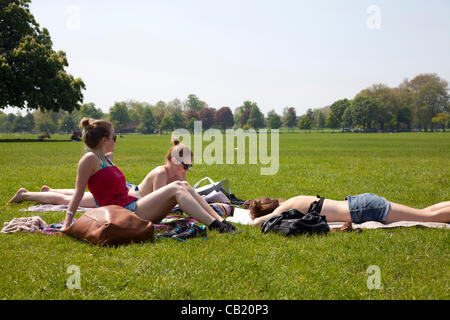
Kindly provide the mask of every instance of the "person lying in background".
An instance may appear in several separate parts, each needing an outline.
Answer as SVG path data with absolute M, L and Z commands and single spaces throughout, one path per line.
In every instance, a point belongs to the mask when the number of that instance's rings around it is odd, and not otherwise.
M 376 221 L 384 223 L 389 223 L 401 221 L 437 222 L 450 223 L 450 201 L 438 203 L 422 209 L 418 209 L 388 201 L 382 197 L 372 193 L 365 193 L 353 196 L 347 196 L 345 201 L 338 201 L 325 198 L 322 209 L 321 214 L 325 216 L 328 222 L 351 222 L 357 224 L 369 221 Z M 250 215 L 252 220 L 252 225 L 259 226 L 265 221 L 273 217 L 291 209 L 295 209 L 305 214 L 313 201 L 317 200 L 317 197 L 311 196 L 298 196 L 285 200 L 270 198 L 261 198 L 257 200 L 247 200 L 246 205 L 250 211 Z

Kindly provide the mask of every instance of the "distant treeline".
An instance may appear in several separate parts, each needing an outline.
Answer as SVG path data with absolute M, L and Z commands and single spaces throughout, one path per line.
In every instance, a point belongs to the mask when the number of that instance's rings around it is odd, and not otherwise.
M 448 89 L 448 83 L 435 74 L 420 74 L 410 81 L 406 79 L 397 87 L 391 88 L 383 84 L 375 84 L 370 87 L 359 92 L 352 100 L 344 99 L 334 102 L 331 106 L 314 110 L 308 109 L 307 113 L 301 117 L 298 125 L 301 129 L 320 128 L 357 128 L 365 131 L 384 130 L 401 130 L 414 128 L 427 130 L 437 128 L 445 129 L 449 124 L 450 114 L 450 107 Z
M 153 105 L 149 103 L 129 100 L 115 103 L 106 114 L 93 103 L 84 104 L 70 113 L 66 111 L 52 112 L 39 111 L 28 112 L 24 115 L 6 114 L 0 111 L 0 132 L 51 132 L 70 133 L 76 130 L 82 117 L 108 118 L 120 132 L 134 132 L 147 133 L 168 132 L 178 128 L 185 128 L 192 131 L 195 121 L 201 121 L 203 130 L 211 128 L 225 129 L 230 128 L 256 129 L 265 128 L 277 129 L 281 127 L 293 128 L 297 127 L 304 130 L 330 128 L 345 131 L 353 130 L 362 131 L 391 130 L 403 131 L 413 128 L 426 130 L 436 128 L 444 129 L 449 125 L 450 108 L 447 82 L 435 74 L 420 74 L 410 81 L 406 79 L 397 88 L 391 88 L 383 84 L 375 84 L 357 94 L 352 100 L 342 99 L 335 102 L 330 106 L 315 109 L 309 108 L 304 115 L 298 116 L 295 107 L 285 107 L 281 115 L 272 110 L 265 116 L 259 108 L 256 102 L 246 101 L 232 112 L 230 108 L 225 106 L 218 109 L 211 107 L 194 94 L 190 94 L 184 102 L 177 99 L 168 102 L 160 101 Z

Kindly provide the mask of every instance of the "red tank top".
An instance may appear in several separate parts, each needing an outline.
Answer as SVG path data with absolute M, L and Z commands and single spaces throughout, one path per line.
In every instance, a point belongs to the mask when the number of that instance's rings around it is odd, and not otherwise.
M 99 170 L 89 178 L 87 186 L 89 190 L 92 194 L 100 207 L 110 205 L 118 205 L 124 207 L 128 204 L 138 199 L 138 198 L 128 195 L 128 189 L 126 186 L 126 178 L 120 169 L 115 166 L 110 166 Z

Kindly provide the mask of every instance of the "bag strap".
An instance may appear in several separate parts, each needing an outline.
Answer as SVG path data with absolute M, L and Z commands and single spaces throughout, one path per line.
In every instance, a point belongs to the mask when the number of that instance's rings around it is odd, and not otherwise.
M 207 179 L 208 179 L 211 184 L 214 184 L 214 182 L 211 178 L 207 177 L 205 177 L 203 178 L 196 183 L 193 187 L 193 189 L 196 189 L 199 184 L 203 181 Z
M 228 179 L 223 179 L 218 183 L 218 187 L 219 187 L 217 191 L 223 191 L 224 194 L 228 192 L 227 196 L 231 195 L 231 187 L 229 183 Z M 228 190 L 224 189 L 228 186 Z
M 316 196 L 320 199 L 319 200 L 312 202 L 308 210 L 308 213 L 313 212 L 320 214 L 320 212 L 321 212 L 324 200 L 324 198 L 318 195 Z

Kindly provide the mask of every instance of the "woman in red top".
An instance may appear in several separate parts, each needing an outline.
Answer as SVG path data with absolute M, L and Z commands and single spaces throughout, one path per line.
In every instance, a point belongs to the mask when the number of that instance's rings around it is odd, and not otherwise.
M 185 213 L 214 230 L 231 233 L 235 232 L 235 227 L 226 221 L 209 206 L 207 202 L 198 195 L 186 181 L 175 181 L 140 198 L 128 194 L 125 177 L 119 168 L 113 165 L 106 155 L 114 150 L 116 139 L 112 125 L 108 120 L 95 120 L 87 118 L 82 118 L 80 125 L 83 129 L 83 140 L 91 151 L 85 154 L 80 160 L 78 164 L 75 192 L 70 202 L 63 227 L 63 231 L 69 226 L 84 194 L 86 185 L 100 206 L 113 205 L 119 205 L 132 211 L 140 217 L 158 224 L 171 210 L 177 203 Z M 187 167 L 191 166 L 191 161 L 186 161 L 184 156 L 180 166 Z

